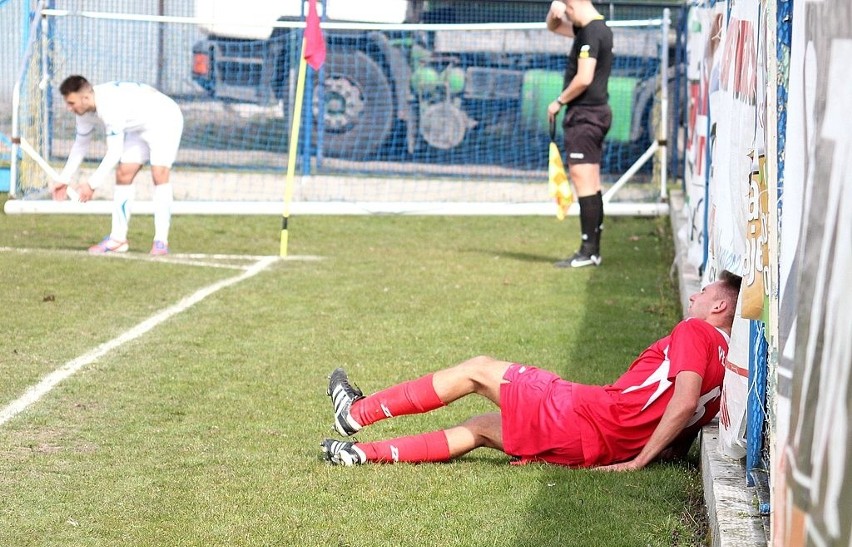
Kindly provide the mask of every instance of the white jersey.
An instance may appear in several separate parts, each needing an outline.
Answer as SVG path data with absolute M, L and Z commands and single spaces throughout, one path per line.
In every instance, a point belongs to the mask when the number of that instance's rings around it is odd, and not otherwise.
M 101 185 L 121 159 L 126 133 L 144 133 L 152 131 L 168 131 L 173 128 L 179 133 L 182 129 L 182 115 L 178 106 L 172 99 L 148 85 L 134 82 L 110 82 L 93 86 L 96 111 L 76 116 L 76 137 L 61 176 L 61 180 L 68 181 L 82 163 L 97 125 L 103 124 L 106 132 L 107 152 L 98 168 L 89 180 L 89 184 L 93 189 Z

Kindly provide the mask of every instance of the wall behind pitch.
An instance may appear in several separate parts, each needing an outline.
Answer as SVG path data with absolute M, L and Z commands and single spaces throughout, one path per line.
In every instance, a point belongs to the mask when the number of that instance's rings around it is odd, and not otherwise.
M 852 178 L 852 126 L 848 123 L 852 92 L 852 72 L 848 69 L 852 51 L 852 7 L 847 0 L 827 0 L 823 2 L 794 2 L 789 64 L 789 98 L 787 102 L 783 180 L 778 197 L 780 216 L 779 357 L 778 372 L 777 444 L 774 466 L 773 536 L 775 545 L 852 545 L 852 379 Z
M 848 123 L 852 92 L 852 4 L 845 0 L 827 0 L 789 3 L 719 2 L 698 7 L 691 13 L 688 138 L 685 184 L 693 226 L 685 235 L 693 265 L 703 269 L 706 282 L 720 268 L 734 267 L 746 257 L 742 199 L 747 195 L 748 153 L 763 146 L 762 120 L 779 118 L 777 156 L 767 158 L 778 178 L 770 183 L 770 215 L 774 216 L 776 255 L 770 259 L 778 268 L 770 278 L 769 298 L 777 309 L 777 324 L 770 326 L 770 353 L 778 359 L 770 381 L 774 407 L 766 409 L 770 418 L 767 440 L 774 441 L 771 465 L 773 546 L 852 545 L 852 346 L 852 126 Z M 793 6 L 791 39 L 778 34 L 779 51 L 767 48 L 767 18 L 779 10 L 779 29 L 790 19 L 789 6 Z M 762 93 L 769 85 L 783 88 L 777 104 L 763 105 Z M 778 71 L 762 82 L 762 58 L 777 58 Z M 733 337 L 731 355 L 735 354 L 742 338 Z
M 765 81 L 759 46 L 761 3 L 757 0 L 742 0 L 735 3 L 719 2 L 692 7 L 688 20 L 688 118 L 685 172 L 686 203 L 690 221 L 681 237 L 686 241 L 690 263 L 699 270 L 705 283 L 715 280 L 720 271 L 727 270 L 744 276 L 747 284 L 753 277 L 748 270 L 747 252 L 748 198 L 754 156 L 764 147 L 764 93 Z M 746 455 L 745 433 L 748 380 L 753 343 L 750 322 L 737 317 L 732 331 L 720 421 L 720 446 L 725 454 L 735 459 Z

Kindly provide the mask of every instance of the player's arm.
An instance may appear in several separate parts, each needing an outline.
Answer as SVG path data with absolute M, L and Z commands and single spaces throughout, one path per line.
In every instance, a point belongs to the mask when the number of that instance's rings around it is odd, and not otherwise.
M 79 168 L 83 161 L 88 150 L 93 135 L 94 127 L 79 121 L 77 122 L 75 139 L 68 156 L 64 167 L 59 176 L 59 180 L 51 187 L 51 191 L 55 200 L 65 201 L 66 197 L 67 188 L 70 184 L 73 176 Z
M 590 57 L 578 59 L 577 73 L 567 86 L 548 107 L 549 122 L 553 120 L 563 106 L 569 103 L 582 94 L 589 86 L 592 82 L 594 75 L 596 64 L 596 59 Z
M 659 423 L 642 451 L 632 460 L 598 468 L 607 471 L 624 471 L 641 469 L 656 459 L 683 431 L 696 411 L 700 396 L 702 378 L 698 373 L 691 371 L 682 371 L 676 375 L 673 395 L 668 404 Z
M 681 460 L 686 458 L 693 443 L 698 435 L 699 430 L 697 428 L 689 432 L 685 431 L 679 436 L 664 450 L 658 455 L 657 460 L 664 461 L 668 461 Z
M 558 97 L 563 104 L 568 103 L 580 96 L 591 84 L 593 80 L 596 64 L 596 59 L 590 57 L 578 59 L 577 73 Z
M 573 24 L 567 18 L 565 14 L 566 6 L 564 2 L 558 0 L 554 0 L 551 5 L 545 19 L 546 27 L 553 32 L 568 37 L 574 37 Z
M 89 200 L 93 195 L 95 190 L 106 181 L 112 171 L 120 161 L 123 152 L 124 140 L 124 132 L 107 127 L 107 136 L 106 141 L 107 147 L 107 151 L 100 164 L 87 183 L 82 183 L 79 188 L 80 200 L 84 202 Z

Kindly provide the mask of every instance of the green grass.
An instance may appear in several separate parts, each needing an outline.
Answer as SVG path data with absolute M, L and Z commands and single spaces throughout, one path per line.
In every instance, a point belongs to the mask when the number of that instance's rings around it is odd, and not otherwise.
M 577 219 L 373 216 L 369 217 L 295 217 L 290 222 L 290 254 L 321 256 L 319 261 L 281 261 L 255 277 L 219 292 L 91 364 L 0 428 L 0 545 L 272 545 L 575 546 L 703 545 L 700 480 L 695 461 L 654 466 L 637 473 L 611 474 L 541 465 L 514 467 L 502 453 L 483 448 L 449 464 L 333 468 L 320 460 L 319 441 L 330 434 L 330 404 L 324 393 L 327 372 L 341 364 L 367 393 L 483 353 L 538 365 L 578 381 L 598 384 L 614 380 L 643 349 L 679 320 L 678 297 L 669 275 L 673 249 L 666 219 L 609 218 L 603 267 L 569 272 L 551 267 L 576 245 Z M 45 375 L 199 289 L 239 273 L 231 270 L 146 260 L 119 260 L 66 252 L 85 248 L 108 230 L 107 216 L 0 216 L 0 246 L 32 251 L 0 251 L 4 322 L 0 348 L 0 409 Z M 280 219 L 269 217 L 175 217 L 171 244 L 174 252 L 277 254 Z M 430 414 L 380 422 L 358 436 L 370 440 L 446 427 L 491 408 L 484 399 L 467 398 Z M 138 215 L 132 222 L 132 251 L 141 257 L 150 244 L 151 217 Z

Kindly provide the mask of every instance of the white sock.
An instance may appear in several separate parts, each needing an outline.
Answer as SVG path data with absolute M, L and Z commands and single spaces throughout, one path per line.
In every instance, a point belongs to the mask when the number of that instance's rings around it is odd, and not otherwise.
M 153 195 L 154 219 L 155 232 L 154 241 L 159 241 L 168 243 L 171 215 L 171 208 L 173 200 L 173 188 L 171 183 L 164 183 L 166 184 L 155 185 Z
M 131 213 L 131 207 L 135 194 L 135 188 L 134 184 L 124 185 L 115 184 L 114 189 L 112 220 L 111 239 L 118 241 L 126 241 Z

